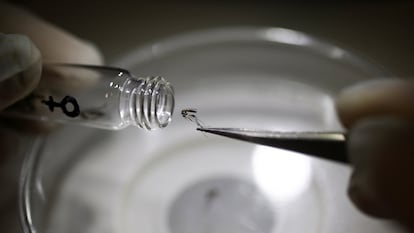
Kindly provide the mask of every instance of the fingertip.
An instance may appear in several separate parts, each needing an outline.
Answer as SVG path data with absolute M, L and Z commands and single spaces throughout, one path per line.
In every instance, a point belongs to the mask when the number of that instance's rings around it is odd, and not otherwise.
M 42 58 L 44 62 L 59 63 L 66 63 L 89 64 L 99 65 L 103 63 L 102 55 L 95 45 L 76 36 L 63 29 L 56 26 L 48 22 L 26 10 L 9 4 L 0 2 L 0 28 L 5 32 L 10 34 L 14 33 L 28 35 L 33 42 L 42 53 Z
M 347 88 L 340 92 L 335 99 L 335 102 L 338 115 L 343 125 L 347 128 L 351 127 L 355 122 L 365 117 L 373 117 L 381 115 L 395 115 L 403 118 L 407 118 L 414 121 L 414 109 L 408 106 L 413 106 L 414 102 L 414 83 L 411 81 L 396 79 L 376 79 L 360 83 L 356 85 Z
M 0 109 L 2 109 L 21 99 L 33 90 L 39 82 L 41 74 L 41 54 L 37 47 L 33 44 L 29 38 L 23 35 L 11 34 L 7 35 L 1 34 L 0 48 L 1 65 L 0 70 Z
M 412 197 L 414 193 L 414 182 L 412 178 L 413 173 L 412 166 L 414 162 L 414 139 L 411 135 L 414 130 L 414 123 L 404 119 L 393 117 L 376 117 L 374 118 L 365 118 L 359 121 L 353 126 L 348 135 L 348 153 L 354 169 L 348 188 L 348 194 L 350 199 L 359 210 L 371 216 L 380 217 L 391 217 L 401 221 L 403 215 L 414 216 L 412 211 L 414 204 Z
M 87 40 L 80 40 L 83 45 L 84 48 L 81 50 L 82 54 L 77 55 L 80 60 L 81 57 L 84 61 L 82 62 L 83 64 L 100 65 L 104 64 L 103 54 L 101 52 L 95 44 Z
M 40 59 L 40 53 L 36 46 L 33 44 L 29 38 L 23 35 L 15 34 L 0 34 L 0 81 L 4 80 L 26 69 Z
M 391 216 L 388 210 L 384 205 L 384 203 L 379 200 L 369 182 L 363 174 L 356 174 L 354 170 L 351 176 L 350 181 L 348 185 L 347 194 L 349 198 L 356 208 L 365 214 L 372 217 L 381 218 L 390 218 Z
M 9 34 L 11 35 L 6 35 L 14 42 L 16 64 L 19 64 L 23 71 L 24 70 L 25 70 L 29 67 L 33 66 L 34 64 L 39 62 L 41 58 L 41 55 L 39 50 L 32 42 L 28 37 L 24 35 L 14 34 Z

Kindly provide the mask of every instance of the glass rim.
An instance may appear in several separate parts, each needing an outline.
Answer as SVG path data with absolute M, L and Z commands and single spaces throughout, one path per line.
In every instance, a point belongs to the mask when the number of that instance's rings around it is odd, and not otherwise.
M 29 139 L 29 145 L 26 150 L 24 154 L 25 158 L 21 167 L 20 177 L 19 181 L 18 204 L 19 218 L 20 228 L 23 233 L 37 233 L 35 226 L 33 226 L 31 211 L 31 202 L 30 204 L 31 196 L 31 183 L 33 179 L 34 173 L 39 163 L 40 157 L 40 153 L 42 149 L 45 144 L 46 137 L 42 136 L 36 136 Z
M 343 46 L 338 46 L 333 43 L 320 38 L 300 31 L 279 27 L 258 27 L 224 27 L 196 30 L 172 36 L 141 46 L 132 49 L 127 53 L 113 62 L 115 66 L 130 68 L 135 64 L 143 62 L 175 52 L 185 49 L 218 43 L 229 42 L 261 42 L 275 44 L 286 45 L 308 50 L 339 62 L 350 64 L 363 70 L 377 77 L 388 77 L 392 76 L 390 72 L 370 58 Z
M 189 48 L 217 43 L 237 41 L 252 42 L 263 42 L 287 45 L 309 50 L 340 62 L 351 64 L 375 76 L 384 77 L 391 75 L 388 71 L 368 58 L 347 49 L 344 49 L 324 40 L 299 31 L 278 27 L 222 27 L 220 28 L 199 30 L 187 33 L 181 33 L 176 36 L 168 37 L 143 46 L 131 49 L 131 52 L 127 53 L 120 58 L 114 60 L 111 65 L 129 68 L 138 63 L 148 61 L 157 57 L 161 57 L 167 54 Z M 31 189 L 33 186 L 32 182 L 41 158 L 41 152 L 44 145 L 46 137 L 42 136 L 37 136 L 30 142 L 21 170 L 19 184 L 18 208 L 19 212 L 20 227 L 24 233 L 39 233 L 32 221 Z

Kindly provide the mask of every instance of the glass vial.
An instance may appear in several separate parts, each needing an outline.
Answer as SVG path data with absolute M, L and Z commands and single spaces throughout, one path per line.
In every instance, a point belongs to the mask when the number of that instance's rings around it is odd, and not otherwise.
M 33 93 L 18 103 L 1 113 L 1 115 L 14 118 L 20 118 L 78 124 L 92 127 L 108 129 L 122 129 L 129 125 L 133 125 L 143 129 L 150 130 L 166 127 L 171 120 L 174 107 L 174 92 L 172 86 L 162 77 L 135 78 L 128 71 L 116 68 L 99 66 L 60 64 L 55 65 L 45 65 L 43 68 L 42 81 Z

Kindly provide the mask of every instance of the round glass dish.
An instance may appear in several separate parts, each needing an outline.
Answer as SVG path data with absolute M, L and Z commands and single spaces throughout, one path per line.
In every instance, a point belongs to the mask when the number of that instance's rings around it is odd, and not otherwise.
M 259 232 L 266 233 L 289 232 L 346 232 L 363 230 L 367 232 L 396 232 L 392 227 L 383 222 L 372 220 L 357 212 L 348 201 L 345 194 L 349 167 L 286 151 L 264 147 L 203 134 L 195 131 L 196 125 L 182 118 L 179 111 L 188 108 L 198 109 L 197 115 L 204 125 L 219 127 L 238 127 L 284 131 L 313 130 L 341 130 L 334 108 L 333 97 L 340 89 L 360 81 L 387 75 L 384 71 L 347 51 L 300 32 L 281 28 L 225 28 L 197 32 L 172 38 L 135 50 L 118 61 L 116 65 L 125 67 L 137 76 L 159 75 L 167 78 L 175 87 L 176 111 L 169 128 L 154 132 L 144 132 L 131 127 L 121 131 L 114 132 L 68 126 L 39 142 L 25 164 L 22 176 L 21 203 L 21 219 L 25 233 L 73 232 L 84 233 L 104 232 L 111 233 L 179 233 L 196 232 L 229 233 Z

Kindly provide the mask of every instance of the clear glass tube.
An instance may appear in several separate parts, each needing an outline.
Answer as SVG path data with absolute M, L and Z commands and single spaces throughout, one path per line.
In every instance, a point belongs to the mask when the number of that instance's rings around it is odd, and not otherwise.
M 129 125 L 134 125 L 140 128 L 149 130 L 166 127 L 171 120 L 174 107 L 174 92 L 172 86 L 162 77 L 135 78 L 127 71 L 118 68 L 99 66 L 64 64 L 56 64 L 52 65 L 45 65 L 43 69 L 42 82 L 33 93 L 21 101 L 1 113 L 3 117 L 20 118 L 67 123 L 79 124 L 92 127 L 108 129 L 122 129 Z

